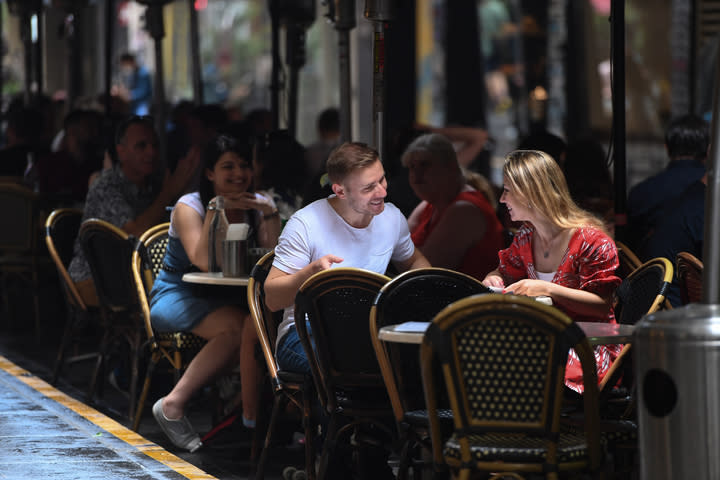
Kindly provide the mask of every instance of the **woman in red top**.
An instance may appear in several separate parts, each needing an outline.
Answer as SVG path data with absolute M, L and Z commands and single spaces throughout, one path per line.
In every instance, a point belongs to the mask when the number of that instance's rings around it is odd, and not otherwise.
M 416 194 L 422 201 L 409 216 L 408 221 L 413 242 L 433 266 L 453 269 L 481 279 L 497 265 L 497 253 L 503 246 L 502 226 L 488 200 L 483 193 L 468 185 L 459 165 L 454 147 L 447 138 L 439 134 L 426 134 L 413 141 L 403 154 L 402 162 L 409 170 L 409 183 Z
M 614 273 L 619 264 L 616 247 L 613 240 L 605 233 L 602 220 L 579 208 L 572 200 L 563 174 L 557 163 L 545 152 L 530 150 L 518 150 L 507 155 L 504 167 L 504 190 L 500 200 L 506 205 L 512 220 L 524 222 L 509 248 L 499 252 L 499 267 L 484 278 L 483 283 L 488 286 L 501 287 L 507 292 L 522 295 L 551 297 L 555 306 L 577 321 L 591 321 L 615 323 L 612 302 L 614 292 L 621 281 Z M 599 381 L 603 378 L 623 345 L 595 346 L 595 354 Z M 571 351 L 566 371 L 565 385 L 579 393 L 583 391 L 581 367 L 575 352 Z

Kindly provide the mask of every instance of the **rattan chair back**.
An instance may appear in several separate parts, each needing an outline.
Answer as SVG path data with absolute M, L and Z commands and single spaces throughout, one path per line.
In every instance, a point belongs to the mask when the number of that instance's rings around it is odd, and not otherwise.
M 379 338 L 379 329 L 385 326 L 409 321 L 422 322 L 431 322 L 437 313 L 455 301 L 472 295 L 491 292 L 476 279 L 460 272 L 442 268 L 429 267 L 408 271 L 394 278 L 382 287 L 374 301 L 370 314 L 370 325 L 371 337 L 392 404 L 396 420 L 402 421 L 406 412 L 425 409 L 420 369 L 417 361 L 418 355 L 418 345 L 382 342 Z
M 436 316 L 425 335 L 421 349 L 421 359 L 426 399 L 430 415 L 434 453 L 454 468 L 460 469 L 462 478 L 467 478 L 471 470 L 490 472 L 556 472 L 569 469 L 597 469 L 602 461 L 599 443 L 597 401 L 597 380 L 594 356 L 582 330 L 561 311 L 525 297 L 497 294 L 473 296 L 453 303 Z M 567 434 L 560 431 L 561 408 L 563 403 L 564 375 L 570 347 L 574 348 L 581 360 L 585 392 L 583 396 L 587 434 Z M 440 441 L 438 422 L 435 417 L 438 380 L 432 367 L 433 357 L 441 363 L 454 417 L 455 431 L 447 441 Z
M 73 248 L 79 231 L 82 218 L 82 210 L 70 208 L 55 209 L 48 217 L 45 224 L 45 239 L 48 250 L 56 268 L 66 300 L 70 306 L 83 310 L 88 310 L 67 270 L 73 256 Z
M 616 292 L 615 317 L 619 323 L 628 324 L 634 324 L 647 314 L 656 311 L 661 308 L 665 301 L 665 295 L 673 277 L 673 267 L 670 261 L 662 257 L 658 257 L 642 264 L 623 280 Z
M 137 239 L 110 223 L 101 219 L 94 218 L 83 221 L 79 233 L 80 244 L 91 271 L 93 280 L 101 307 L 116 312 L 137 310 L 139 306 L 137 294 L 133 280 L 131 269 L 131 260 Z
M 317 273 L 304 282 L 297 293 L 295 303 L 295 319 L 307 318 L 313 334 L 308 333 L 306 326 L 302 321 L 296 321 L 295 326 L 306 351 L 323 407 L 332 412 L 337 407 L 334 392 L 341 390 L 345 387 L 378 386 L 384 385 L 370 336 L 369 315 L 372 304 L 381 287 L 390 280 L 387 276 L 356 268 L 334 268 Z M 310 340 L 311 335 L 315 345 L 314 350 Z
M 637 256 L 629 247 L 620 241 L 615 241 L 618 253 L 618 259 L 620 264 L 615 274 L 623 280 L 639 267 L 642 265 L 642 261 Z
M 675 261 L 677 274 L 677 281 L 680 292 L 681 304 L 696 303 L 702 301 L 703 271 L 703 262 L 689 252 L 681 252 L 677 254 Z

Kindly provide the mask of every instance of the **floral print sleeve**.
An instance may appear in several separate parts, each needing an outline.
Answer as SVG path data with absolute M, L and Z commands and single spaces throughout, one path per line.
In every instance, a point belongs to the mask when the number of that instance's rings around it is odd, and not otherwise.
M 597 294 L 604 298 L 609 298 L 622 281 L 615 275 L 615 271 L 619 265 L 617 250 L 614 241 L 601 231 L 593 228 L 583 228 L 578 230 L 571 240 L 568 248 L 567 257 L 562 263 L 556 276 L 555 283 Z
M 514 236 L 512 244 L 508 248 L 498 252 L 499 260 L 499 271 L 506 286 L 520 280 L 529 277 L 528 264 L 532 262 L 532 230 L 526 226 L 522 226 Z

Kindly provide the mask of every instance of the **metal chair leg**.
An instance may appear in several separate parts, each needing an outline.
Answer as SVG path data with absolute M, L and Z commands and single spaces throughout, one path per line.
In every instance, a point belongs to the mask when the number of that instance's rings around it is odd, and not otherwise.
M 315 444 L 316 430 L 312 415 L 312 404 L 314 393 L 312 379 L 308 379 L 303 385 L 302 394 L 302 401 L 303 417 L 302 421 L 305 435 L 305 469 L 308 480 L 315 480 L 317 476 L 315 465 Z
M 264 480 L 264 469 L 272 440 L 272 438 L 279 414 L 286 402 L 282 393 L 280 393 L 275 395 L 270 419 L 265 437 L 263 448 L 257 463 L 254 480 Z
M 153 353 L 147 367 L 145 379 L 143 385 L 136 409 L 132 428 L 136 433 L 138 430 L 144 408 L 150 388 L 153 374 L 157 364 L 159 361 L 161 354 L 157 353 Z

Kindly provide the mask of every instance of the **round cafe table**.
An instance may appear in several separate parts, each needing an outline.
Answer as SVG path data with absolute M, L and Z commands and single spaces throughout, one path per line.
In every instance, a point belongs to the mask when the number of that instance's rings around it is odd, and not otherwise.
M 577 322 L 578 326 L 583 330 L 587 337 L 590 345 L 617 344 L 631 343 L 634 325 L 620 324 L 611 324 L 599 322 Z M 421 344 L 425 331 L 429 326 L 431 322 L 405 322 L 399 324 L 384 326 L 379 331 L 379 338 L 384 341 L 400 343 Z
M 244 275 L 237 277 L 225 277 L 222 272 L 192 272 L 190 273 L 185 273 L 182 278 L 183 281 L 191 283 L 211 285 L 238 286 L 248 286 L 249 275 Z

